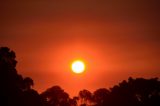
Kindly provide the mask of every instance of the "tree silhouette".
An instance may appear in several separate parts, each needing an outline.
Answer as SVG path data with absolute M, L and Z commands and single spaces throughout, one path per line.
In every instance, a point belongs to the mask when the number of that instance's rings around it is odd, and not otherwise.
M 93 97 L 94 103 L 98 106 L 103 106 L 104 102 L 108 101 L 109 99 L 109 94 L 110 94 L 109 90 L 108 90 L 105 88 L 101 88 L 99 89 L 94 92 L 93 93 Z
M 89 102 L 92 101 L 92 93 L 89 91 L 85 89 L 79 92 L 79 98 L 82 106 L 84 106 L 91 103 Z
M 118 84 L 120 85 L 115 86 L 112 88 L 111 89 L 111 98 L 112 98 L 110 102 L 115 106 L 115 105 L 122 104 L 124 106 L 155 106 L 159 104 L 160 104 L 160 87 L 160 83 L 157 78 L 150 79 L 146 79 L 140 78 L 134 79 L 130 77 L 127 82 L 125 80 L 120 83 Z M 154 101 L 153 99 L 154 97 Z
M 50 106 L 58 106 L 56 105 L 63 106 L 69 106 L 70 99 L 68 94 L 66 92 L 65 93 L 63 89 L 60 89 L 62 88 L 58 86 L 54 86 L 48 89 L 44 92 L 41 94 L 42 98 L 44 98 L 46 102 L 47 105 Z
M 31 78 L 27 77 L 26 78 L 25 77 L 23 81 L 24 89 L 24 90 L 28 90 L 32 89 L 32 87 L 34 84 L 33 80 Z
M 0 92 L 0 105 L 3 106 L 33 106 L 37 105 L 42 106 L 40 102 L 41 102 L 40 96 L 39 95 L 35 90 L 31 89 L 32 84 L 33 86 L 33 81 L 32 79 L 28 77 L 24 79 L 22 76 L 17 73 L 16 67 L 17 61 L 15 60 L 16 56 L 14 52 L 12 51 L 10 51 L 10 49 L 6 47 L 1 47 L 0 50 L 0 85 L 1 83 Z M 35 100 L 34 102 L 32 101 Z
M 20 101 L 16 98 L 20 98 L 21 94 L 20 96 L 22 85 L 21 84 L 23 81 L 23 79 L 21 75 L 18 75 L 16 69 L 15 69 L 17 61 L 15 60 L 15 56 L 16 57 L 14 52 L 9 50 L 9 48 L 3 47 L 1 48 L 0 49 L 0 82 L 2 86 L 0 88 L 1 100 L 1 104 L 5 104 L 6 106 L 11 105 L 18 105 L 22 104 L 17 102 Z
M 80 99 L 76 96 L 74 96 L 73 99 L 70 99 L 70 105 L 73 106 L 77 106 L 78 104 L 78 100 Z

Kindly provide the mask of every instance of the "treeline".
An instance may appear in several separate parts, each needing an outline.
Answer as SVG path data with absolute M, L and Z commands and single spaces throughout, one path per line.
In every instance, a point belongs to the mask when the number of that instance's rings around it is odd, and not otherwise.
M 134 79 L 130 77 L 127 81 L 125 80 L 120 83 L 109 89 L 103 88 L 98 89 L 92 93 L 90 91 L 83 89 L 85 90 L 80 91 L 78 95 L 72 98 L 70 98 L 69 94 L 64 91 L 60 86 L 54 86 L 48 89 L 42 93 L 40 94 L 35 90 L 32 88 L 34 84 L 33 80 L 31 78 L 27 77 L 25 78 L 18 74 L 16 68 L 17 60 L 16 62 L 16 57 L 15 53 L 8 48 L 6 47 L 1 47 L 0 50 L 0 85 L 1 83 L 0 90 L 0 106 L 160 106 L 160 81 L 158 78 L 146 79 L 142 78 L 138 78 Z

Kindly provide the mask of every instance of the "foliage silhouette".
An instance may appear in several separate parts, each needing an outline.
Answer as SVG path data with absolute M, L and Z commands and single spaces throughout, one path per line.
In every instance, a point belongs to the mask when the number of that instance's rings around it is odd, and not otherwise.
M 124 106 L 159 106 L 160 104 L 160 81 L 158 81 L 158 78 L 146 79 L 140 78 L 134 79 L 130 77 L 128 80 L 129 81 L 123 81 L 117 85 L 110 89 L 109 98 L 104 99 L 104 103 L 101 105 L 104 106 L 108 105 L 115 106 L 116 106 L 120 104 Z
M 79 92 L 79 97 L 81 105 L 84 106 L 90 104 L 90 101 L 92 101 L 92 93 L 89 91 L 85 89 Z
M 97 89 L 94 93 L 93 91 L 93 102 L 97 104 L 95 105 L 102 106 L 103 106 L 104 102 L 108 101 L 109 99 L 109 92 L 110 94 L 109 90 L 108 90 L 105 88 L 99 88 L 101 89 Z
M 33 85 L 33 81 L 31 78 L 27 77 L 28 78 L 23 78 L 22 76 L 17 73 L 16 67 L 17 61 L 14 59 L 16 58 L 15 53 L 8 48 L 6 47 L 1 47 L 0 50 L 0 84 L 2 85 L 0 88 L 0 106 L 42 106 L 43 103 L 41 103 L 41 98 L 37 92 L 30 87 Z
M 44 98 L 46 102 L 47 106 L 58 106 L 56 105 L 61 106 L 69 106 L 69 102 L 70 100 L 69 96 L 66 92 L 65 93 L 63 89 L 60 89 L 62 88 L 58 86 L 54 86 L 48 89 L 44 92 L 41 94 L 42 98 Z
M 8 48 L 6 47 L 0 47 L 0 85 L 1 83 L 0 92 L 0 106 L 160 106 L 160 82 L 158 78 L 145 79 L 143 78 L 137 78 L 135 79 L 130 77 L 127 81 L 125 80 L 116 85 L 109 89 L 104 88 L 100 88 L 95 91 L 92 94 L 90 91 L 86 90 L 85 89 L 79 92 L 79 95 L 72 98 L 70 98 L 68 93 L 67 93 L 59 86 L 54 86 L 48 89 L 42 93 L 40 94 L 35 90 L 31 87 L 34 85 L 34 81 L 30 78 L 28 77 L 24 78 L 19 74 L 17 73 L 16 66 L 17 62 L 15 53 Z

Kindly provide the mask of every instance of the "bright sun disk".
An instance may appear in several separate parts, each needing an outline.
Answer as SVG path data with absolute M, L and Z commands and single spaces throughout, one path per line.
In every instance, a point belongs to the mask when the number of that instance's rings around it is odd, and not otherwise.
M 80 73 L 84 72 L 85 68 L 85 65 L 83 61 L 77 60 L 78 61 L 74 61 L 71 66 L 73 72 L 76 73 Z

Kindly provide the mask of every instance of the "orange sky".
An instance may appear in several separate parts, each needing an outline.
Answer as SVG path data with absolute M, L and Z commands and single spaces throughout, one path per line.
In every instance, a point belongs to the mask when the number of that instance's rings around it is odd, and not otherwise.
M 0 3 L 1 9 L 1 16 L 0 20 L 1 24 L 0 39 L 0 46 L 7 46 L 16 51 L 18 63 L 18 72 L 24 76 L 30 76 L 34 80 L 36 89 L 41 92 L 53 85 L 59 85 L 72 95 L 76 95 L 78 91 L 84 88 L 93 91 L 101 87 L 110 87 L 116 84 L 121 80 L 126 79 L 130 76 L 137 77 L 160 77 L 160 27 L 159 19 L 160 19 L 158 2 L 155 0 L 135 0 L 131 1 L 125 0 L 120 1 L 92 0 L 85 0 L 77 1 L 73 0 L 65 1 L 61 1 L 55 0 L 51 1 L 41 0 L 37 1 L 35 0 L 24 2 L 23 1 L 17 2 L 7 0 Z M 71 72 L 70 67 L 70 63 L 76 59 L 81 59 L 85 61 L 86 65 L 86 72 L 80 75 L 77 75 Z

